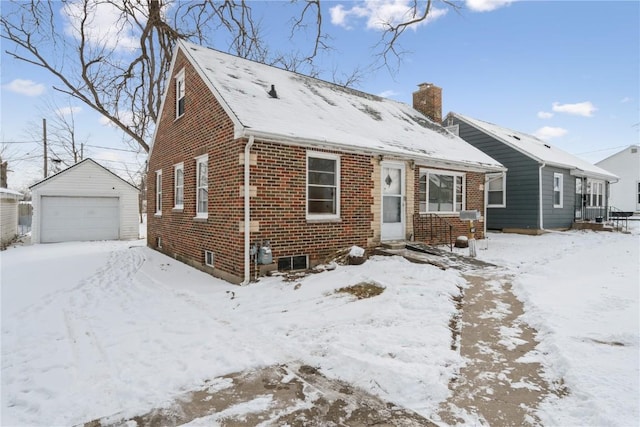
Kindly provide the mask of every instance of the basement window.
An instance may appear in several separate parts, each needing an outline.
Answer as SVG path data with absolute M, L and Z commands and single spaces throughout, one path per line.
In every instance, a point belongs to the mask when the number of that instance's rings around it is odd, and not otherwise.
M 211 267 L 215 267 L 215 257 L 214 252 L 207 250 L 204 251 L 205 265 Z
M 300 255 L 298 256 L 292 256 L 282 257 L 278 259 L 278 270 L 281 271 L 304 270 L 308 269 L 308 255 Z

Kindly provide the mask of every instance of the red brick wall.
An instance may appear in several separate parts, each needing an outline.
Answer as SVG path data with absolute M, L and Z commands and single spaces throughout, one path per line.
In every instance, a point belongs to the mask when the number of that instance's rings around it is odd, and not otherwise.
M 169 81 L 167 96 L 149 162 L 149 175 L 154 178 L 156 170 L 163 169 L 163 209 L 161 218 L 155 217 L 155 179 L 149 179 L 148 204 L 148 246 L 155 247 L 157 237 L 162 237 L 162 252 L 200 268 L 204 262 L 204 249 L 215 252 L 215 267 L 228 274 L 242 276 L 243 268 L 242 262 L 243 242 L 238 232 L 238 223 L 243 215 L 242 199 L 238 197 L 239 186 L 243 178 L 242 169 L 238 161 L 238 153 L 243 151 L 242 143 L 233 139 L 233 124 L 204 83 L 181 54 L 176 61 L 175 71 L 179 72 L 185 65 L 185 115 L 175 120 L 175 87 L 173 78 Z M 196 157 L 208 153 L 209 217 L 205 220 L 196 220 Z M 184 210 L 174 211 L 174 164 L 184 162 Z
M 282 256 L 309 255 L 311 265 L 323 262 L 338 250 L 355 245 L 367 247 L 367 238 L 373 237 L 371 205 L 373 201 L 371 194 L 371 172 L 372 167 L 369 156 L 340 153 L 341 183 L 341 220 L 336 222 L 315 222 L 306 220 L 306 158 L 307 148 L 302 147 L 260 142 L 256 142 L 252 149 L 252 153 L 257 153 L 257 167 L 252 167 L 251 176 L 251 185 L 257 186 L 257 197 L 251 199 L 251 220 L 260 220 L 260 231 L 251 235 L 252 240 L 270 240 L 274 260 Z

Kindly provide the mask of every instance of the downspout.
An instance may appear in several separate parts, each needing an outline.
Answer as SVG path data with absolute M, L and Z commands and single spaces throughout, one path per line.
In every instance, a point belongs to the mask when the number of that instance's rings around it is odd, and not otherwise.
M 539 169 L 539 213 L 540 217 L 539 220 L 539 224 L 540 230 L 544 230 L 543 213 L 543 197 L 542 176 L 542 171 L 546 164 L 544 161 L 540 166 Z
M 250 281 L 251 277 L 250 270 L 251 263 L 250 252 L 250 151 L 254 141 L 254 136 L 250 135 L 244 150 L 244 280 L 240 285 L 247 285 Z
M 487 216 L 488 194 L 488 189 L 489 177 L 486 173 L 484 176 L 485 177 L 484 188 L 484 214 L 483 212 L 484 218 L 484 229 L 483 233 L 484 239 L 487 239 Z

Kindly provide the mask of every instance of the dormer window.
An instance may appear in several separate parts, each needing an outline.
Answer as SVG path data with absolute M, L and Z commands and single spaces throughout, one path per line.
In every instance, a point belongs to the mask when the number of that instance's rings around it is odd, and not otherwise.
M 175 79 L 176 107 L 176 118 L 180 117 L 184 114 L 185 110 L 185 73 L 183 68 L 176 76 Z

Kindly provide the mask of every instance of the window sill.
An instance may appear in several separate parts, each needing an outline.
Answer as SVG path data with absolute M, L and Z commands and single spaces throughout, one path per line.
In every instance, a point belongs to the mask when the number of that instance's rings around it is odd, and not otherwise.
M 207 222 L 208 220 L 208 215 L 203 215 L 201 216 L 197 216 L 193 218 L 194 222 Z
M 306 220 L 307 223 L 341 223 L 342 221 L 343 220 L 339 217 L 331 218 L 319 218 L 307 217 Z
M 176 117 L 175 116 L 174 122 L 178 121 L 180 118 L 184 117 L 185 113 L 182 113 L 182 114 Z
M 439 212 L 435 211 L 437 212 L 421 212 L 418 214 L 423 215 L 436 215 L 442 217 L 458 217 L 460 216 L 460 212 Z
M 172 212 L 182 213 L 184 210 L 184 208 L 182 207 L 174 207 L 172 210 Z
M 487 205 L 487 208 L 506 208 L 506 205 Z
M 154 213 L 154 217 L 158 218 L 161 217 L 162 217 L 162 213 Z

